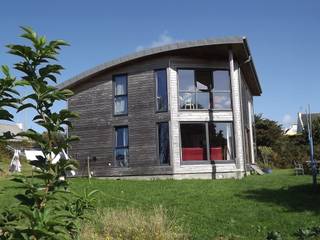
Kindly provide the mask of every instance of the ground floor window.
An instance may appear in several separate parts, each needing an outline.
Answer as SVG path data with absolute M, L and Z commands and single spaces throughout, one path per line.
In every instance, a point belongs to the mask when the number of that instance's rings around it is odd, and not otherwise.
M 180 123 L 181 145 L 182 161 L 207 161 L 234 160 L 234 145 L 233 126 L 232 122 L 203 122 L 201 123 Z
M 169 133 L 169 126 L 168 122 L 160 122 L 162 123 L 158 123 L 158 148 L 159 160 L 161 165 L 166 165 L 170 164 L 170 152 Z
M 126 126 L 122 126 L 120 127 L 116 127 L 115 130 L 115 145 L 114 149 L 115 161 L 115 166 L 118 167 L 127 167 L 128 165 L 128 151 L 129 147 L 128 138 L 128 127 Z
M 217 122 L 213 123 L 209 123 L 208 126 L 209 139 L 210 155 L 210 160 L 229 160 L 234 159 L 234 146 L 233 127 L 232 123 L 228 122 Z
M 203 123 L 190 123 L 186 124 L 180 124 L 181 134 L 182 158 L 182 160 L 186 161 L 197 160 L 208 160 L 207 156 L 206 129 L 206 125 Z

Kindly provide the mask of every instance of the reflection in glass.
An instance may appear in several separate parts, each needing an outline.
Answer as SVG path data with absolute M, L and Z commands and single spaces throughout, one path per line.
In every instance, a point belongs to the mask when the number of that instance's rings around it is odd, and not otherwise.
M 229 92 L 215 92 L 214 95 L 214 109 L 220 110 L 224 110 L 231 109 L 231 97 Z
M 207 160 L 206 139 L 206 131 L 205 124 L 201 124 L 196 123 L 198 124 L 181 124 L 180 127 L 181 134 L 182 160 L 185 161 L 192 161 Z
M 214 86 L 215 91 L 222 91 L 220 90 L 226 91 L 230 91 L 230 76 L 229 71 L 225 70 L 215 70 L 214 72 L 213 70 Z
M 184 92 L 179 94 L 181 95 L 179 96 L 180 100 L 179 102 L 180 104 L 180 109 L 196 109 L 196 104 L 195 93 L 192 93 Z
M 119 96 L 115 98 L 114 109 L 114 114 L 117 115 L 123 114 L 127 114 L 127 96 Z
M 157 88 L 157 111 L 167 111 L 168 109 L 168 104 L 167 85 L 167 73 L 165 69 L 161 69 L 163 70 L 156 70 L 155 73 Z
M 229 160 L 234 159 L 234 151 L 233 130 L 232 123 L 220 122 L 221 123 L 217 122 L 213 123 L 209 123 L 209 135 L 210 155 L 210 159 L 213 160 Z
M 127 114 L 128 108 L 127 85 L 127 75 L 118 75 L 114 76 L 114 114 L 116 115 Z
M 194 71 L 192 70 L 179 69 L 178 71 L 179 81 L 179 90 L 188 91 L 194 91 L 195 89 L 194 75 Z
M 170 154 L 169 135 L 169 126 L 168 122 L 161 122 L 163 123 L 158 123 L 158 130 L 159 152 L 159 156 L 160 164 L 170 164 Z
M 209 92 L 198 92 L 196 97 L 197 103 L 197 109 L 209 109 L 210 107 L 210 99 Z
M 128 139 L 128 127 L 116 127 L 115 132 L 115 165 L 118 167 L 127 167 L 128 165 L 128 146 L 129 148 Z

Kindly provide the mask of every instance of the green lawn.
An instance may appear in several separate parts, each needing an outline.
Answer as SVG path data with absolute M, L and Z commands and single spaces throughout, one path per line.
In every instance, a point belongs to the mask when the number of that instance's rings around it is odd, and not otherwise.
M 281 232 L 284 239 L 291 239 L 294 232 L 299 228 L 320 225 L 320 194 L 313 194 L 310 186 L 311 176 L 294 176 L 291 170 L 279 170 L 269 175 L 247 177 L 241 180 L 157 180 L 153 181 L 113 180 L 101 180 L 93 179 L 89 188 L 101 190 L 97 204 L 99 208 L 121 208 L 132 207 L 148 211 L 155 206 L 161 205 L 169 211 L 169 217 L 174 218 L 192 235 L 192 239 L 213 239 L 219 235 L 228 236 L 234 235 L 239 239 L 265 239 L 267 232 L 274 230 Z M 17 190 L 12 188 L 14 184 L 3 178 L 0 183 L 3 187 L 7 187 L 11 190 L 0 196 L 0 208 L 12 202 L 12 197 Z M 73 188 L 80 191 L 89 185 L 87 179 L 73 179 L 72 184 Z

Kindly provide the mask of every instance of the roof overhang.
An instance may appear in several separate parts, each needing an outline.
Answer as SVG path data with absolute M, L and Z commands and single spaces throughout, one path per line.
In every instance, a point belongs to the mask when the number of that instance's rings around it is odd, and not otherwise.
M 253 95 L 257 96 L 261 95 L 262 91 L 249 48 L 246 38 L 242 37 L 227 37 L 229 38 L 212 39 L 182 42 L 181 42 L 143 50 L 105 63 L 97 66 L 74 77 L 61 83 L 58 87 L 61 89 L 67 88 L 71 88 L 71 89 L 80 83 L 87 80 L 92 77 L 101 73 L 123 65 L 153 57 L 168 55 L 168 56 L 177 54 L 181 55 L 193 55 L 191 56 L 199 55 L 200 57 L 205 55 L 209 56 L 213 56 L 213 54 L 221 56 L 228 56 L 228 51 L 231 49 L 238 62 Z

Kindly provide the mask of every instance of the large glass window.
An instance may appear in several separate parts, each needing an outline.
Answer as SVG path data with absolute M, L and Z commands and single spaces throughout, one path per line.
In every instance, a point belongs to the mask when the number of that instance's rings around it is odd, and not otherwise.
M 114 77 L 114 115 L 123 115 L 127 114 L 128 110 L 128 106 L 127 85 L 127 75 L 117 75 L 115 76 Z
M 205 123 L 190 123 L 182 124 L 180 126 L 181 134 L 182 160 L 185 161 L 191 161 L 208 160 L 207 155 L 206 132 L 206 127 Z
M 182 161 L 190 161 L 209 160 L 213 161 L 226 160 L 234 160 L 234 145 L 233 124 L 230 122 L 211 122 L 207 123 L 183 123 L 180 125 L 181 139 L 181 145 Z
M 159 156 L 160 164 L 170 164 L 170 153 L 169 134 L 169 126 L 168 122 L 161 122 L 163 123 L 158 123 L 158 141 Z
M 231 101 L 230 78 L 228 70 L 197 69 L 192 70 L 190 69 L 178 69 L 179 87 L 179 101 L 180 109 L 187 109 L 191 110 L 198 109 L 208 109 L 227 110 L 231 109 Z
M 230 80 L 230 76 L 229 71 L 223 70 L 215 70 L 214 72 L 213 70 L 214 90 L 214 94 L 213 92 L 214 100 L 213 98 L 214 109 L 220 109 L 222 110 L 227 109 L 231 109 L 231 99 Z
M 168 103 L 167 84 L 167 74 L 166 69 L 161 69 L 163 70 L 157 70 L 155 71 L 156 87 L 156 94 L 157 92 L 156 99 L 156 103 L 157 111 L 167 111 L 168 109 Z
M 229 160 L 234 159 L 234 145 L 233 128 L 232 123 L 228 122 L 216 122 L 214 123 L 209 123 L 209 129 L 208 127 L 209 135 L 210 159 L 211 160 Z
M 127 126 L 124 126 L 120 127 L 116 127 L 115 130 L 115 165 L 118 167 L 127 167 L 128 165 L 128 150 L 129 146 L 128 139 L 128 128 Z

